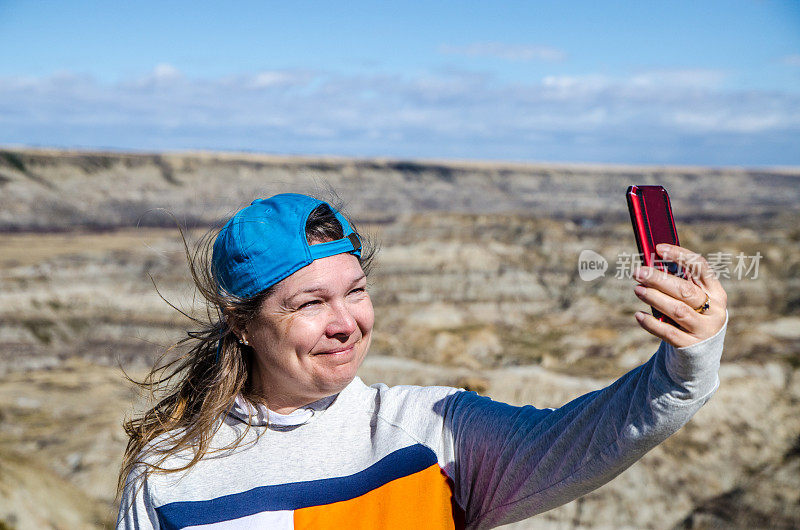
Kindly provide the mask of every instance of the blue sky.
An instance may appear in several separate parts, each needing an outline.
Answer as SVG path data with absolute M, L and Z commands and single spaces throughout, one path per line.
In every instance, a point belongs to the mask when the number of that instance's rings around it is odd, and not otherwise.
M 158 151 L 197 149 L 408 158 L 457 158 L 541 161 L 711 165 L 800 165 L 800 1 L 743 1 L 405 2 L 394 4 L 361 1 L 341 2 L 32 2 L 0 1 L 0 144 Z

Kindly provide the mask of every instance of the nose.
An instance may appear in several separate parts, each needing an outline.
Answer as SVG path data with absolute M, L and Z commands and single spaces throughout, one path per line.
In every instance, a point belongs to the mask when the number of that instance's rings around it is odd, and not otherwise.
M 345 340 L 355 332 L 358 326 L 356 321 L 353 315 L 345 303 L 331 304 L 330 319 L 326 328 L 326 335 L 330 337 L 343 337 Z

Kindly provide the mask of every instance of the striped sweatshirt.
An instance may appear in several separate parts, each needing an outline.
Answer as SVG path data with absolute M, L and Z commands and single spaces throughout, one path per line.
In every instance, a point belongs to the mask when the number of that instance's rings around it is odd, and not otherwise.
M 444 387 L 366 385 L 357 377 L 340 393 L 284 416 L 254 408 L 239 398 L 211 440 L 215 450 L 185 472 L 144 474 L 139 466 L 128 476 L 117 521 L 117 529 L 185 528 L 214 530 L 269 529 L 489 528 L 527 518 L 575 499 L 606 483 L 686 423 L 718 387 L 718 369 L 726 327 L 713 337 L 691 347 L 676 349 L 664 342 L 650 359 L 605 388 L 583 395 L 557 409 L 512 406 L 462 390 Z M 178 468 L 191 458 L 190 452 L 174 454 L 166 464 Z M 235 448 L 223 449 L 246 430 L 244 438 Z

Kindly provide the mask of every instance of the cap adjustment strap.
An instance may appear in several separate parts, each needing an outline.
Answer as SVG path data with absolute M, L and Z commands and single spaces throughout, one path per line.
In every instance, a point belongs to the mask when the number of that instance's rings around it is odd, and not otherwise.
M 342 253 L 352 253 L 360 256 L 361 242 L 357 234 L 351 233 L 346 237 L 337 240 L 311 245 L 309 247 L 311 258 L 314 260 Z

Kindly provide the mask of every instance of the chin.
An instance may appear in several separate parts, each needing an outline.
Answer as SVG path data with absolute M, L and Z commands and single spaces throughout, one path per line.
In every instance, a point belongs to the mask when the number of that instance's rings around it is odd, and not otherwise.
M 326 390 L 326 395 L 330 395 L 341 391 L 357 376 L 357 369 L 353 369 L 338 374 L 334 377 L 327 380 L 325 384 Z
M 332 373 L 327 374 L 321 382 L 321 386 L 326 396 L 341 392 L 356 376 L 361 363 L 361 362 L 340 366 Z
M 317 372 L 318 378 L 318 388 L 324 397 L 335 394 L 342 391 L 356 376 L 358 371 L 366 356 L 367 349 L 369 345 L 369 341 L 367 341 L 362 352 L 356 351 L 351 359 L 340 364 L 335 361 L 331 365 L 327 359 L 324 366 L 317 366 L 322 369 Z

